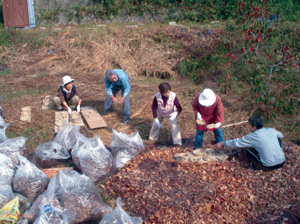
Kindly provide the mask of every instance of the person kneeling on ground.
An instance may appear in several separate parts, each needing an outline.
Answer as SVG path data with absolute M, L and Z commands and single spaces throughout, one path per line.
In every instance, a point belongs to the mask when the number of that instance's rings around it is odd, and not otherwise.
M 66 107 L 69 114 L 72 114 L 72 109 L 77 111 L 79 114 L 81 109 L 82 96 L 79 90 L 73 85 L 74 79 L 67 75 L 62 78 L 63 85 L 58 89 L 58 96 L 54 96 L 53 100 L 57 110 L 60 111 L 63 109 L 63 106 Z
M 104 109 L 101 115 L 105 115 L 108 114 L 112 104 L 117 102 L 116 94 L 121 90 L 122 96 L 123 97 L 119 100 L 119 104 L 123 104 L 123 122 L 120 124 L 124 125 L 127 124 L 130 120 L 130 116 L 131 114 L 129 96 L 131 88 L 131 84 L 130 79 L 129 79 L 127 74 L 123 70 L 119 69 L 113 69 L 115 70 L 108 69 L 105 73 L 105 86 L 107 94 L 104 104 Z
M 194 148 L 196 149 L 202 147 L 203 141 L 204 132 L 213 131 L 216 139 L 217 143 L 223 141 L 223 135 L 221 126 L 224 120 L 224 111 L 222 102 L 220 97 L 214 93 L 210 88 L 205 88 L 202 93 L 198 93 L 192 102 L 192 106 L 194 111 L 197 122 L 196 127 L 197 130 L 194 143 Z M 203 122 L 198 124 L 198 121 Z
M 182 140 L 180 132 L 178 126 L 177 121 L 177 117 L 182 110 L 182 108 L 175 93 L 171 91 L 171 86 L 167 83 L 161 83 L 159 86 L 159 92 L 155 94 L 153 101 L 152 108 L 153 116 L 154 120 L 152 126 L 149 136 L 149 140 L 154 141 L 158 140 L 161 124 L 164 118 L 169 118 L 171 126 L 172 136 L 173 140 L 173 144 L 182 147 Z M 175 112 L 175 106 L 178 109 Z
M 222 147 L 237 148 L 247 148 L 246 153 L 249 158 L 251 162 L 250 165 L 253 169 L 257 170 L 261 170 L 268 171 L 276 169 L 283 167 L 285 162 L 285 158 L 282 146 L 282 142 L 281 140 L 283 137 L 282 133 L 278 131 L 273 128 L 263 128 L 263 121 L 261 117 L 257 115 L 253 115 L 248 119 L 249 125 L 249 129 L 252 133 L 238 139 L 229 140 L 218 143 L 213 147 L 220 150 Z

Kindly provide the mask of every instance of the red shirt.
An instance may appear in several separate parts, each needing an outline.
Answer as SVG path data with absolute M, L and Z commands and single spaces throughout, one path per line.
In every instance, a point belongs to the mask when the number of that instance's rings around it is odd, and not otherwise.
M 200 105 L 198 100 L 199 98 L 200 93 L 199 92 L 192 102 L 192 106 L 195 113 L 195 117 L 197 120 L 197 112 L 199 112 L 201 114 L 202 118 L 205 122 L 205 125 L 201 125 L 203 126 L 196 124 L 196 126 L 197 130 L 204 131 L 206 132 L 216 130 L 217 128 L 212 129 L 208 129 L 207 130 L 206 125 L 211 124 L 215 124 L 218 122 L 224 123 L 224 110 L 222 102 L 219 96 L 217 94 L 215 103 L 207 108 L 207 107 Z

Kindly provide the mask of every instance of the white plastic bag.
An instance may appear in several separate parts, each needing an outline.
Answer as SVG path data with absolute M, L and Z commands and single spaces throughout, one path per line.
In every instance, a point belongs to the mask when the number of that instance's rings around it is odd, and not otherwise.
M 13 192 L 11 186 L 11 185 L 5 178 L 0 175 L 0 209 L 6 204 L 14 198 Z
M 48 168 L 51 167 L 58 165 L 66 161 L 70 156 L 68 152 L 64 147 L 59 144 L 55 142 L 48 142 L 38 146 L 35 150 L 33 154 L 32 163 L 33 163 L 38 167 Z
M 129 135 L 124 134 L 120 132 L 118 133 L 117 131 L 113 130 L 113 132 L 111 142 L 111 149 L 115 159 L 116 164 L 118 168 L 121 168 L 125 166 L 126 162 L 134 158 L 137 154 L 145 150 L 143 143 L 143 142 L 138 132 L 134 132 L 133 134 Z
M 26 197 L 29 198 L 34 198 L 38 195 L 44 192 L 46 189 L 50 180 L 46 174 L 45 174 L 40 170 L 33 164 L 25 158 L 21 156 L 19 156 L 20 160 L 20 166 L 16 167 L 18 168 L 15 174 L 15 176 L 13 182 L 13 190 L 20 193 Z
M 55 142 L 63 146 L 70 152 L 77 141 L 78 138 L 80 134 L 79 129 L 80 131 L 80 127 L 79 125 L 75 126 L 73 126 L 69 124 L 65 121 L 63 121 L 63 125 L 62 127 L 54 139 L 53 142 Z
M 6 133 L 6 130 L 9 125 L 8 123 L 5 123 L 2 117 L 0 117 L 0 143 L 4 142 L 4 141 L 8 140 L 8 139 L 5 133 Z M 3 122 L 1 121 L 3 120 Z M 4 124 L 2 123 L 4 122 Z
M 57 184 L 58 188 L 56 192 L 57 197 L 61 203 L 62 208 L 68 208 L 71 213 L 76 213 L 76 216 L 72 223 L 80 223 L 89 221 L 94 220 L 99 220 L 105 215 L 111 212 L 113 210 L 109 206 L 104 203 L 95 185 L 91 179 L 83 174 L 83 176 L 77 172 L 73 170 L 60 170 L 57 176 Z
M 0 116 L 0 128 L 3 128 L 8 126 L 8 123 L 5 122 L 4 118 L 2 116 Z M 1 107 L 0 107 L 1 108 Z M 1 109 L 0 110 L 1 110 Z
M 96 182 L 116 172 L 116 167 L 114 159 L 110 151 L 106 149 L 98 135 L 92 138 L 87 138 L 81 134 L 80 135 L 72 151 L 72 157 L 73 161 L 78 168 L 82 171 L 82 173 L 86 175 L 92 179 L 92 181 Z
M 102 220 L 101 220 L 99 224 L 142 224 L 143 222 L 142 218 L 140 217 L 132 217 L 125 212 L 122 208 L 122 203 L 121 198 L 117 198 L 117 205 L 115 209 L 110 213 L 104 216 Z
M 27 158 L 28 158 L 29 154 L 29 153 L 25 145 L 27 139 L 24 137 L 18 137 L 10 139 L 9 139 L 2 143 L 0 143 L 0 153 L 2 153 L 8 156 L 12 160 L 15 165 L 18 165 L 19 163 L 19 155 L 21 155 Z
M 0 175 L 4 177 L 10 184 L 12 184 L 14 175 L 15 173 L 15 166 L 11 159 L 7 156 L 4 154 L 0 153 Z

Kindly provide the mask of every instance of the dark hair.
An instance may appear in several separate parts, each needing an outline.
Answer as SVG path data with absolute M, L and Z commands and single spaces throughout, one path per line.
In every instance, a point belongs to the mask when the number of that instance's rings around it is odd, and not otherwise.
M 171 87 L 169 83 L 162 83 L 159 85 L 159 89 L 161 93 L 162 94 L 169 91 L 170 89 L 171 91 Z
M 263 126 L 263 121 L 261 117 L 257 115 L 254 115 L 250 117 L 248 121 L 251 126 L 256 127 L 257 130 L 262 128 Z

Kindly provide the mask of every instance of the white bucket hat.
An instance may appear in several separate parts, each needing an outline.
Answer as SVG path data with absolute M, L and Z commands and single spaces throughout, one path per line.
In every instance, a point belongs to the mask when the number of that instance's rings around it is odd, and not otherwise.
M 214 104 L 216 100 L 216 95 L 214 93 L 211 89 L 204 89 L 202 93 L 199 95 L 199 99 L 198 100 L 201 105 L 206 106 L 210 106 Z
M 70 78 L 72 77 L 68 76 L 64 76 L 62 79 L 63 85 L 64 86 L 69 83 L 74 81 L 75 80 Z

